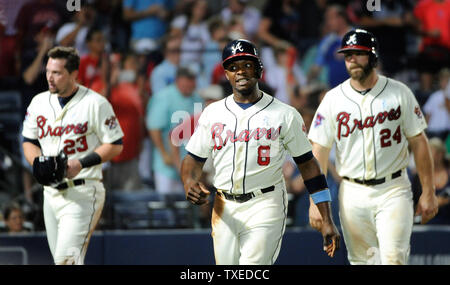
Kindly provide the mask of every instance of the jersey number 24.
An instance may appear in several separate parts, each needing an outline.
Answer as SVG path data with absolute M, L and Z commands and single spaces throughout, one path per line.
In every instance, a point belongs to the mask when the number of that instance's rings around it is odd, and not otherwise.
M 388 147 L 392 145 L 391 139 L 391 133 L 390 129 L 382 129 L 380 132 L 381 137 L 380 138 L 381 143 L 381 147 Z M 393 141 L 394 139 L 398 145 L 401 141 L 402 136 L 401 135 L 400 126 L 398 126 L 392 137 Z

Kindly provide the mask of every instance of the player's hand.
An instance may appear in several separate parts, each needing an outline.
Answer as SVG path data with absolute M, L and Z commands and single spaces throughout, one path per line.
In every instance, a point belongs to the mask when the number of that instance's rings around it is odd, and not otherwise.
M 82 168 L 81 165 L 80 161 L 77 159 L 73 159 L 75 160 L 68 160 L 67 164 L 67 173 L 66 177 L 69 179 L 71 179 L 78 175 Z
M 310 201 L 309 214 L 309 222 L 312 228 L 317 229 L 315 230 L 321 231 L 323 220 L 318 208 L 314 203 Z
M 196 182 L 192 181 L 190 184 L 188 181 L 186 188 L 185 187 L 186 195 L 186 199 L 192 203 L 193 204 L 198 205 L 202 205 L 208 203 L 208 198 L 210 194 L 210 191 L 200 182 Z
M 431 194 L 422 194 L 419 199 L 415 215 L 417 216 L 421 216 L 421 224 L 425 224 L 430 220 L 437 214 L 438 210 L 438 203 L 436 195 L 433 193 Z
M 327 253 L 329 257 L 333 258 L 335 254 L 335 251 L 339 249 L 340 245 L 340 236 L 339 232 L 333 222 L 326 222 L 322 224 L 321 231 L 323 238 L 323 250 Z

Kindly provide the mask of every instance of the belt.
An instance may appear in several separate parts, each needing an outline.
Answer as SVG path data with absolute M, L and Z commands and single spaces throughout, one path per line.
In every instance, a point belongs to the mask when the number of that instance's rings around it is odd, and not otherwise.
M 55 188 L 59 190 L 64 190 L 70 187 L 78 186 L 80 185 L 84 185 L 86 183 L 85 179 L 75 179 L 77 180 L 72 180 L 73 184 L 73 186 L 68 183 L 69 182 L 64 182 L 54 187 Z
M 275 186 L 271 186 L 260 190 L 260 194 L 258 190 L 257 193 L 253 192 L 244 194 L 235 195 L 229 194 L 221 191 L 217 192 L 223 197 L 228 200 L 231 200 L 236 202 L 241 203 L 245 202 L 255 197 L 275 190 Z
M 378 185 L 383 183 L 386 182 L 386 177 L 378 179 L 363 180 L 350 178 L 349 178 L 345 176 L 342 178 L 350 181 L 353 182 L 355 182 L 360 184 L 369 185 Z M 402 170 L 398 170 L 398 171 L 393 173 L 391 176 L 392 179 L 394 179 L 401 176 Z

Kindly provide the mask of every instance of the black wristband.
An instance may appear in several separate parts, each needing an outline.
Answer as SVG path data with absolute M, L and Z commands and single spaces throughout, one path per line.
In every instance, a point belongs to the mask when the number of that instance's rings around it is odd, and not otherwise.
M 328 187 L 326 178 L 324 174 L 320 174 L 322 175 L 319 175 L 310 179 L 304 181 L 304 183 L 310 195 L 324 189 L 327 189 Z
M 102 162 L 99 154 L 95 152 L 92 152 L 83 158 L 79 160 L 82 168 L 85 168 L 100 164 Z

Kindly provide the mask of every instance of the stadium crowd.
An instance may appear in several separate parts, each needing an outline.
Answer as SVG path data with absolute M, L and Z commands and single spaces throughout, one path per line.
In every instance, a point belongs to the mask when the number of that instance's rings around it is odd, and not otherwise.
M 293 106 L 300 112 L 309 128 L 318 104 L 325 93 L 348 78 L 343 57 L 336 53 L 343 35 L 351 29 L 361 27 L 374 33 L 379 41 L 379 72 L 403 82 L 412 89 L 428 122 L 427 134 L 430 140 L 435 167 L 435 183 L 440 206 L 438 215 L 429 223 L 450 224 L 450 0 L 382 0 L 378 1 L 282 0 L 80 0 L 80 9 L 73 10 L 66 0 L 0 0 L 0 106 L 19 96 L 16 110 L 0 107 L 0 205 L 7 213 L 2 216 L 6 226 L 13 202 L 17 211 L 37 230 L 43 230 L 41 209 L 42 193 L 25 162 L 21 150 L 20 128 L 28 106 L 33 96 L 48 89 L 45 68 L 48 50 L 56 45 L 75 46 L 81 58 L 78 77 L 79 83 L 103 95 L 111 102 L 124 133 L 124 151 L 104 166 L 104 180 L 108 193 L 120 192 L 131 193 L 149 189 L 163 195 L 184 194 L 179 174 L 182 157 L 186 154 L 184 147 L 196 119 L 206 104 L 231 94 L 231 87 L 225 77 L 221 61 L 221 50 L 230 40 L 244 38 L 253 41 L 258 47 L 264 67 L 260 88 L 284 102 Z M 301 177 L 292 161 L 286 160 L 284 172 L 291 199 L 290 211 L 291 226 L 306 226 L 309 200 Z M 330 162 L 328 181 L 335 201 L 340 178 Z M 199 227 L 209 227 L 210 204 L 194 215 Z M 101 227 L 114 229 L 112 205 L 107 205 Z M 417 198 L 421 190 L 412 160 L 408 170 Z M 211 177 L 205 177 L 205 183 L 212 189 Z M 184 121 L 187 127 L 175 128 Z M 376 2 L 373 7 L 365 2 Z

